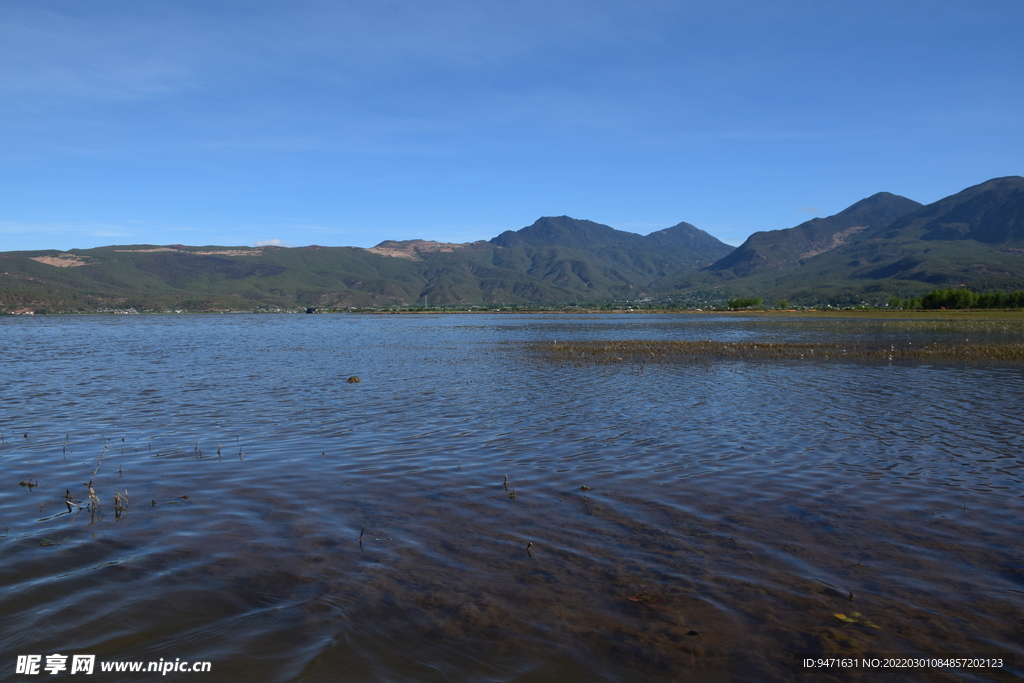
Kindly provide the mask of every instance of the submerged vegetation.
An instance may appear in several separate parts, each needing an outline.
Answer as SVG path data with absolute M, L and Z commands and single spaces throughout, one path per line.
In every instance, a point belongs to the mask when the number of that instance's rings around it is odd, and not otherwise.
M 620 340 L 612 341 L 537 342 L 527 345 L 530 349 L 550 361 L 580 364 L 603 364 L 626 363 L 660 364 L 708 363 L 720 360 L 743 361 L 847 361 L 877 363 L 910 363 L 1001 364 L 1024 365 L 1024 343 L 944 343 L 916 344 L 909 342 L 886 344 L 869 344 L 857 342 L 797 343 L 766 341 L 747 342 L 652 340 Z

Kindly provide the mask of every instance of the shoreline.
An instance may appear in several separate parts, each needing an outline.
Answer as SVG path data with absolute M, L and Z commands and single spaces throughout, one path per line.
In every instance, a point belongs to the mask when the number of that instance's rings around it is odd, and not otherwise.
M 709 315 L 729 317 L 813 318 L 836 319 L 847 317 L 858 319 L 889 319 L 912 318 L 1000 320 L 1024 320 L 1024 309 L 905 309 L 893 310 L 862 308 L 751 310 L 674 309 L 663 308 L 641 309 L 602 309 L 588 308 L 516 309 L 502 308 L 465 310 L 455 309 L 415 309 L 305 310 L 300 309 L 263 311 L 259 310 L 159 311 L 141 311 L 130 309 L 102 311 L 24 312 L 0 312 L 0 317 L 139 315 L 149 316 L 158 315 L 305 315 L 480 315 L 484 314 L 519 315 L 576 315 L 580 316 L 603 315 Z

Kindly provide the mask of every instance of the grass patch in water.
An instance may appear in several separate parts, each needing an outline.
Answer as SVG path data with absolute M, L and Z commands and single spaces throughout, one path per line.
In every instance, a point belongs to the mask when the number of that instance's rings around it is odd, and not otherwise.
M 648 364 L 705 363 L 720 360 L 761 361 L 847 361 L 878 363 L 932 363 L 1024 365 L 1024 343 L 944 343 L 916 344 L 909 342 L 887 344 L 841 343 L 731 342 L 709 341 L 675 341 L 622 340 L 616 341 L 538 342 L 527 344 L 527 348 L 550 361 L 583 364 L 641 363 Z

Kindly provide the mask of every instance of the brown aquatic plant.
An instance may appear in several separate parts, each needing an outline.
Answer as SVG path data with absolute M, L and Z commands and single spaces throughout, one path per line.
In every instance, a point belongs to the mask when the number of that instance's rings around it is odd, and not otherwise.
M 99 457 L 93 473 L 86 485 L 88 487 L 90 503 L 90 509 L 94 510 L 99 504 L 99 499 L 93 487 L 93 482 L 107 450 L 107 446 L 105 443 L 103 451 Z
M 69 489 L 66 489 L 65 503 L 67 507 L 69 513 L 72 512 L 72 506 L 80 509 L 83 507 L 77 503 L 79 502 L 73 500 Z
M 788 361 L 809 362 L 834 361 L 880 363 L 946 363 L 967 364 L 986 363 L 1024 366 L 1024 343 L 945 343 L 915 344 L 907 342 L 883 344 L 869 344 L 856 341 L 800 343 L 767 341 L 745 342 L 658 340 L 618 340 L 614 341 L 579 341 L 555 343 L 539 342 L 527 343 L 524 347 L 548 361 L 577 364 L 608 364 L 625 361 L 640 365 L 709 363 L 719 361 Z
M 125 489 L 123 498 L 119 492 L 115 492 L 114 499 L 115 520 L 119 521 L 124 517 L 128 509 L 128 496 L 127 489 Z

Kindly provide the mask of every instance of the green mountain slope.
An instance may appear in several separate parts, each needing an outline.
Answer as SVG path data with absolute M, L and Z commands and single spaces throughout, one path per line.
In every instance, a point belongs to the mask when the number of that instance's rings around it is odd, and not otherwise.
M 793 228 L 755 233 L 733 252 L 705 269 L 710 272 L 730 274 L 739 277 L 755 274 L 761 271 L 778 270 L 795 267 L 813 257 L 850 243 L 858 242 L 875 229 L 889 225 L 899 217 L 920 208 L 921 204 L 903 197 L 883 192 L 861 200 L 838 214 L 825 218 L 815 218 Z
M 1024 246 L 1024 177 L 1011 176 L 991 180 L 945 198 L 904 217 L 871 236 L 880 239 L 894 239 L 906 242 L 915 239 L 930 241 L 944 240 L 949 241 L 972 240 L 993 246 Z
M 570 300 L 592 301 L 604 298 L 625 298 L 646 295 L 650 282 L 669 274 L 705 265 L 730 252 L 732 248 L 686 222 L 645 236 L 617 230 L 603 224 L 561 216 L 541 218 L 532 225 L 515 232 L 507 231 L 490 241 L 498 248 L 494 257 L 494 264 L 508 264 L 525 271 L 532 276 L 553 284 L 573 295 Z
M 582 303 L 653 298 L 695 302 L 754 296 L 770 301 L 784 298 L 796 303 L 834 303 L 885 302 L 889 296 L 918 297 L 933 289 L 965 286 L 979 292 L 1024 289 L 1024 177 L 993 179 L 926 206 L 889 193 L 878 193 L 833 216 L 813 220 L 786 230 L 756 233 L 735 250 L 685 222 L 644 236 L 565 216 L 545 217 L 518 231 L 507 231 L 487 242 L 448 244 L 421 240 L 385 241 L 371 249 L 348 247 L 203 247 L 132 245 L 60 252 L 54 250 L 0 253 L 0 311 L 32 310 L 73 311 L 134 308 L 138 310 L 296 308 Z
M 776 289 L 796 292 L 800 297 L 815 291 L 820 293 L 838 287 L 849 293 L 889 291 L 898 295 L 919 295 L 938 287 L 967 287 L 979 291 L 1020 289 L 1024 281 L 1024 177 L 1010 177 L 992 180 L 946 198 L 903 216 L 889 225 L 875 230 L 857 243 L 844 246 L 815 258 L 775 279 Z
M 344 247 L 200 247 L 136 245 L 69 251 L 8 252 L 0 254 L 0 310 L 39 309 L 58 311 L 114 308 L 203 310 L 296 307 L 353 307 L 405 305 L 468 305 L 589 302 L 636 296 L 657 276 L 712 261 L 732 248 L 685 223 L 644 237 L 591 222 L 562 217 L 542 220 L 518 232 L 508 232 L 492 241 L 455 245 L 418 240 L 384 242 L 372 249 Z
M 824 219 L 816 219 L 787 230 L 757 233 L 731 254 L 699 272 L 684 272 L 654 283 L 653 287 L 679 298 L 757 296 L 769 301 L 783 299 L 803 303 L 840 303 L 883 302 L 890 296 L 920 296 L 934 288 L 967 286 L 978 291 L 1013 290 L 1024 288 L 1024 178 L 1010 177 L 991 180 L 926 206 L 885 192 L 862 200 L 840 213 Z
M 0 305 L 9 310 L 23 306 L 61 310 L 87 310 L 107 308 L 184 309 L 286 307 L 332 304 L 362 306 L 389 304 L 393 300 L 417 297 L 422 281 L 417 269 L 409 263 L 354 248 L 186 248 L 180 249 L 140 245 L 76 250 L 64 254 L 54 251 L 0 253 Z M 55 265 L 62 261 L 71 263 L 62 267 Z

